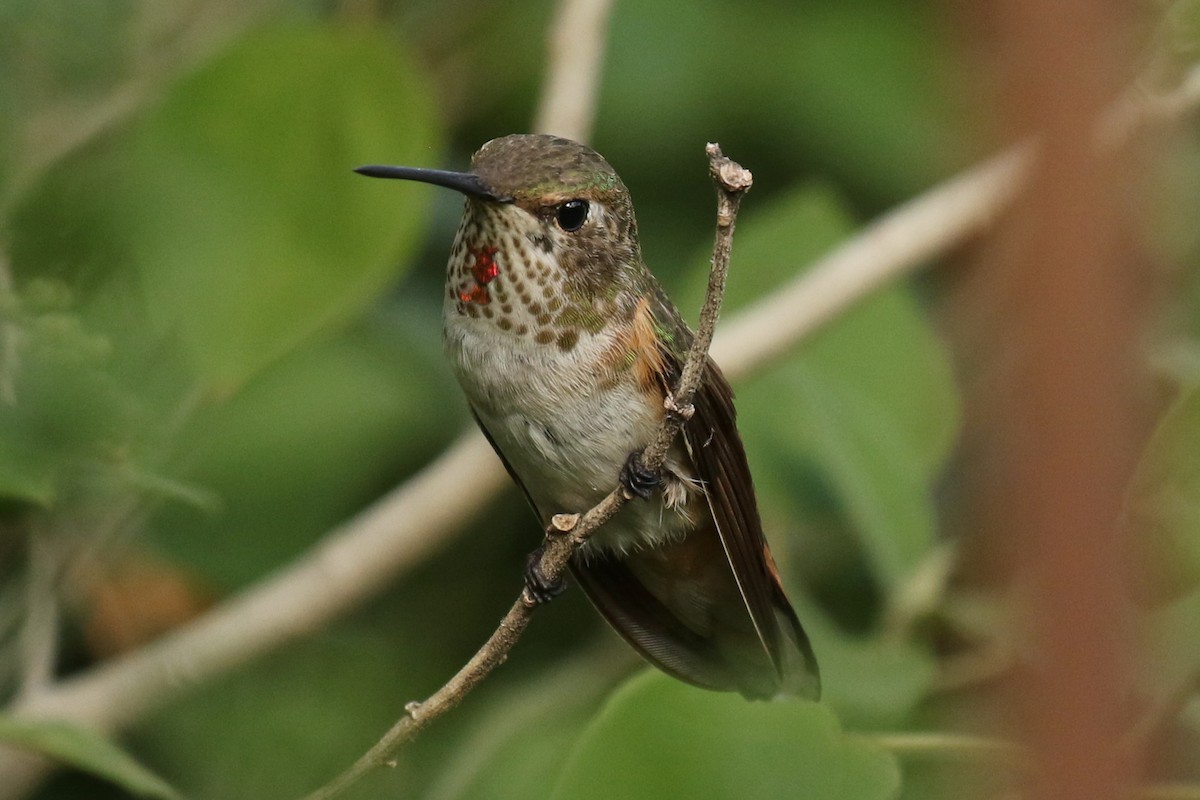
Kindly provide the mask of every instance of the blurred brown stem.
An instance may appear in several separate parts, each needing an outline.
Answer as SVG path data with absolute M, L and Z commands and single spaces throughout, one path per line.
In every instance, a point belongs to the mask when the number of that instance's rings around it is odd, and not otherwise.
M 997 574 L 1013 568 L 1028 588 L 1029 671 L 1011 699 L 1033 761 L 1028 797 L 1047 800 L 1114 800 L 1124 796 L 1137 775 L 1136 758 L 1122 757 L 1123 700 L 1131 695 L 1128 634 L 1122 588 L 1123 552 L 1118 521 L 1143 426 L 1138 404 L 1145 391 L 1137 350 L 1144 325 L 1150 270 L 1140 270 L 1129 238 L 1132 158 L 1112 158 L 1098 146 L 1096 128 L 1132 70 L 1120 55 L 1130 52 L 1131 18 L 1126 4 L 1088 0 L 994 0 L 983 9 L 1007 72 L 998 106 L 1012 133 L 1037 136 L 1036 158 L 1029 166 L 1027 183 L 991 262 L 983 266 L 970 310 L 993 357 L 992 383 L 975 394 L 992 436 L 983 459 L 995 466 L 983 491 L 985 532 L 996 555 Z

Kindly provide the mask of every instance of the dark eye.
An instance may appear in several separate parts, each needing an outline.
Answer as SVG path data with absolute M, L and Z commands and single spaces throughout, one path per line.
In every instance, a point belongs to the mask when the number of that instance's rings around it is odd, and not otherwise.
M 564 231 L 571 232 L 576 231 L 582 227 L 587 218 L 589 206 L 587 201 L 579 199 L 575 199 L 564 202 L 556 208 L 556 219 L 558 224 Z

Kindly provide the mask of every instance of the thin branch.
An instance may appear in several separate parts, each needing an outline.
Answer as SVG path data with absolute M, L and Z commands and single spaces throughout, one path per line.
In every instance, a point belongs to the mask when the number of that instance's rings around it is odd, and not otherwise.
M 316 548 L 297 563 L 227 601 L 193 623 L 129 655 L 108 662 L 15 703 L 10 711 L 27 719 L 63 719 L 104 731 L 130 724 L 169 699 L 274 648 L 309 633 L 390 584 L 396 574 L 426 559 L 445 539 L 443 532 L 460 529 L 489 503 L 508 479 L 483 437 L 474 433 L 462 437 L 417 475 L 330 534 Z M 46 772 L 46 764 L 0 749 L 0 798 L 19 797 Z M 443 502 L 452 493 L 456 503 Z
M 1017 768 L 1028 767 L 1028 752 L 1021 744 L 1007 740 L 959 733 L 927 732 L 900 732 L 868 734 L 858 736 L 901 757 L 964 761 L 976 761 L 985 760 Z
M 549 32 L 548 41 L 548 58 L 553 67 L 546 71 L 546 79 L 533 128 L 533 132 L 548 133 L 586 143 L 592 130 L 612 0 L 563 0 Z
M 51 685 L 57 663 L 60 607 L 58 593 L 59 553 L 44 531 L 32 530 L 28 539 L 29 555 L 26 581 L 25 614 L 21 637 L 22 666 L 19 693 L 24 697 L 32 696 Z
M 1008 740 L 955 733 L 919 732 L 900 732 L 856 735 L 855 737 L 872 743 L 902 758 L 916 758 L 961 761 L 986 761 L 1020 770 L 1028 770 L 1031 766 L 1029 750 L 1020 744 Z M 1200 800 L 1200 783 L 1150 783 L 1134 787 L 1129 795 L 1138 800 Z M 1003 794 L 1004 800 L 1017 800 L 1021 793 Z
M 718 190 L 718 223 L 707 296 L 694 340 L 681 372 L 679 382 L 665 404 L 667 412 L 654 440 L 643 452 L 642 461 L 647 470 L 656 471 L 664 464 L 668 450 L 689 415 L 685 410 L 690 406 L 700 380 L 722 301 L 737 210 L 742 195 L 751 187 L 751 173 L 723 156 L 717 144 L 707 145 L 711 173 Z M 307 796 L 304 800 L 331 800 L 368 773 L 389 763 L 397 751 L 427 726 L 460 703 L 466 695 L 504 661 L 528 625 L 539 603 L 524 589 L 485 644 L 456 675 L 426 701 L 407 704 L 406 713 L 368 752 L 330 783 Z M 619 485 L 585 514 L 557 514 L 545 540 L 539 565 L 540 571 L 551 584 L 563 578 L 572 555 L 632 497 Z
M 467 796 L 467 789 L 475 784 L 504 747 L 520 736 L 576 709 L 599 706 L 618 682 L 644 664 L 631 648 L 605 634 L 598 634 L 593 642 L 540 669 L 524 672 L 518 685 L 506 687 L 505 692 L 486 701 L 475 698 L 475 715 L 468 731 L 458 737 L 450 762 L 439 767 L 438 778 L 424 790 L 426 800 L 450 800 Z
M 680 379 L 681 386 L 698 385 L 710 347 L 725 288 L 727 270 L 721 265 L 727 265 L 730 255 L 736 217 L 742 197 L 752 184 L 752 176 L 749 171 L 723 156 L 717 143 L 709 143 L 706 149 L 710 162 L 710 173 L 718 188 L 717 224 L 713 250 L 713 255 L 705 301 L 699 320 L 699 326 Z
M 47 688 L 34 698 L 8 710 L 28 718 L 59 718 L 107 731 L 122 727 L 181 694 L 323 625 L 389 585 L 397 575 L 443 546 L 507 484 L 506 476 L 482 436 L 474 432 L 464 436 L 424 470 L 346 523 L 330 531 L 314 549 L 240 595 L 227 600 L 191 624 L 128 656 L 108 662 Z M 971 170 L 888 213 L 822 259 L 779 293 L 727 319 L 709 352 L 731 380 L 752 373 L 875 291 L 982 231 L 1004 210 L 1022 173 L 1024 155 L 1011 153 Z M 49 768 L 0 748 L 0 800 L 22 796 Z M 1153 108 L 1171 106 L 1175 115 L 1160 121 L 1172 122 L 1200 107 L 1200 67 L 1195 67 L 1182 87 L 1167 98 L 1146 101 Z M 432 498 L 465 485 L 472 487 L 453 504 L 436 504 Z
M 5 319 L 5 307 L 13 308 L 16 304 L 15 286 L 7 253 L 4 249 L 4 243 L 0 242 L 0 403 L 10 406 L 15 406 L 17 401 L 16 382 L 20 364 L 20 348 L 22 331 L 15 319 Z

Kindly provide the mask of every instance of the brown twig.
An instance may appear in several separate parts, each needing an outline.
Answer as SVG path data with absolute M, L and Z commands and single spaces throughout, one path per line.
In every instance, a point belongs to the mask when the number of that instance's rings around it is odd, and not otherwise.
M 642 464 L 652 472 L 661 468 L 671 445 L 688 417 L 692 399 L 698 387 L 722 302 L 736 216 L 742 195 L 751 187 L 752 174 L 724 156 L 717 145 L 709 144 L 706 150 L 718 196 L 718 218 L 708 291 L 697 331 L 683 367 L 678 384 L 665 403 L 667 412 L 655 438 L 642 453 Z M 336 779 L 307 796 L 304 800 L 331 800 L 371 771 L 388 764 L 398 749 L 411 740 L 427 726 L 460 703 L 468 693 L 505 660 L 531 620 L 538 603 L 524 589 L 487 641 L 457 674 L 425 701 L 408 703 L 405 715 L 366 753 Z M 546 535 L 538 569 L 551 584 L 563 578 L 573 553 L 631 498 L 619 485 L 585 514 L 556 514 Z
M 1118 524 L 1123 497 L 1145 437 L 1148 386 L 1140 368 L 1142 343 L 1148 334 L 1155 275 L 1131 269 L 1135 203 L 1129 202 L 1137 159 L 1102 160 L 1095 127 L 1133 65 L 1126 60 L 1136 24 L 1128 4 L 1026 0 L 993 0 L 978 6 L 985 19 L 998 21 L 996 44 L 1002 62 L 1020 66 L 1004 76 L 995 104 L 997 118 L 1017 131 L 1038 131 L 1038 158 L 1029 171 L 1027 192 L 963 302 L 963 316 L 971 319 L 972 356 L 992 369 L 991 376 L 966 390 L 964 402 L 989 431 L 975 457 L 989 468 L 972 503 L 981 509 L 977 527 L 988 575 L 1014 571 L 1022 585 L 1029 669 L 1007 695 L 1031 758 L 1031 775 L 1023 793 L 1032 800 L 1119 800 L 1139 775 L 1139 756 L 1118 749 L 1126 720 L 1120 702 L 1132 689 L 1128 606 L 1123 595 L 1127 547 Z

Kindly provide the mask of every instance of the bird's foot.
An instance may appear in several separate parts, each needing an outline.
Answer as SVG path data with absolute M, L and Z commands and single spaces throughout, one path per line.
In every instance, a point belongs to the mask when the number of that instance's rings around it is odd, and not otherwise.
M 640 451 L 636 451 L 629 454 L 619 475 L 620 484 L 629 498 L 635 496 L 645 499 L 649 498 L 655 490 L 661 487 L 663 482 L 661 471 L 648 469 L 643 465 Z
M 546 603 L 563 593 L 566 588 L 566 581 L 562 578 L 552 579 L 546 575 L 541 566 L 544 547 L 539 547 L 527 556 L 524 576 L 525 588 L 523 593 L 526 605 L 534 606 Z

